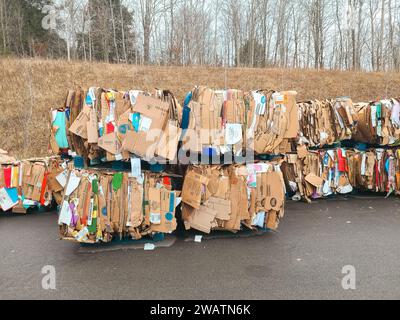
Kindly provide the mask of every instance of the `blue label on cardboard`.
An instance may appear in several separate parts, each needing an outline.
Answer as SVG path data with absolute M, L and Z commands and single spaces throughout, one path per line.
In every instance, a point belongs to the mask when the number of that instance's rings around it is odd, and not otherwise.
M 170 222 L 171 221 L 172 221 L 174 217 L 172 213 L 167 213 L 165 216 L 166 220 Z

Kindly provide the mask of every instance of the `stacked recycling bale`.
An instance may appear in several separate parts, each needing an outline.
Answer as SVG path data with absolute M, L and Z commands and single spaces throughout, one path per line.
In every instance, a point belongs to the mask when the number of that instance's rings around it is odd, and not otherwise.
M 357 113 L 358 121 L 356 129 L 353 135 L 353 139 L 358 142 L 366 143 L 385 147 L 398 145 L 400 140 L 400 104 L 397 99 L 390 99 L 367 103 L 359 103 L 355 104 L 355 109 Z
M 281 91 L 283 92 L 259 90 L 248 93 L 245 98 L 246 105 L 248 109 L 247 120 L 247 127 L 246 144 L 248 149 L 253 149 L 257 155 L 272 154 L 284 154 L 292 150 L 292 145 L 295 141 L 298 135 L 299 128 L 298 115 L 298 107 L 296 104 L 296 98 L 297 92 L 293 91 Z
M 68 187 L 64 191 L 63 200 L 59 217 L 60 234 L 63 239 L 76 241 L 84 243 L 111 242 L 113 238 L 138 240 L 152 233 L 171 233 L 176 230 L 177 222 L 175 215 L 175 209 L 179 202 L 180 191 L 175 191 L 171 182 L 171 177 L 164 174 L 158 174 L 147 172 L 140 173 L 137 177 L 125 172 L 118 172 L 106 170 L 96 170 L 92 169 L 84 170 L 75 169 L 68 172 L 67 183 Z
M 238 156 L 246 156 L 247 165 L 213 166 L 198 166 L 190 167 L 186 174 L 182 192 L 182 216 L 186 229 L 195 229 L 209 234 L 212 230 L 226 230 L 238 233 L 243 227 L 248 229 L 261 228 L 276 229 L 284 211 L 284 183 L 278 162 L 268 162 L 254 163 L 254 154 L 274 154 L 279 155 L 291 149 L 291 140 L 295 140 L 298 131 L 295 92 L 255 91 L 247 93 L 237 90 L 221 90 L 215 91 L 206 87 L 195 87 L 185 100 L 184 110 L 190 117 L 184 132 L 188 130 L 196 136 L 199 143 L 192 148 L 188 134 L 184 135 L 183 148 L 188 145 L 190 150 L 213 155 L 233 153 L 233 163 L 240 162 Z
M 400 149 L 369 149 L 364 151 L 355 149 L 350 149 L 339 148 L 314 151 L 307 151 L 305 156 L 301 157 L 300 155 L 295 153 L 287 154 L 285 162 L 281 165 L 287 189 L 294 200 L 304 199 L 308 201 L 315 199 L 329 196 L 333 194 L 346 194 L 350 193 L 354 190 L 361 191 L 366 191 L 386 194 L 388 196 L 391 194 L 400 194 Z
M 244 225 L 247 229 L 266 228 L 276 230 L 279 224 L 279 220 L 284 214 L 284 201 L 285 195 L 283 185 L 283 177 L 280 171 L 278 163 L 271 163 L 262 162 L 244 165 L 218 166 L 193 166 L 186 173 L 182 194 L 182 216 L 186 229 L 196 229 L 208 234 L 212 230 L 224 230 L 238 233 Z
M 29 208 L 42 207 L 51 207 L 53 200 L 57 201 L 60 197 L 60 192 L 63 187 L 59 184 L 55 178 L 59 174 L 61 166 L 67 165 L 57 157 L 47 158 L 39 158 L 23 160 L 17 160 L 10 157 L 1 157 L 0 166 L 0 208 L 4 211 L 12 210 L 15 213 L 26 213 Z
M 319 101 L 318 100 L 298 103 L 300 129 L 299 132 L 299 144 L 303 144 L 311 147 L 321 147 L 348 140 L 375 146 L 385 147 L 398 145 L 400 138 L 400 104 L 397 99 L 389 99 L 366 103 L 353 103 L 350 98 L 339 98 L 334 100 Z
M 245 228 L 252 230 L 259 228 L 276 229 L 284 211 L 284 183 L 279 161 L 254 163 L 254 159 L 247 165 L 237 165 L 235 156 L 257 153 L 282 153 L 288 151 L 297 134 L 295 92 L 268 92 L 258 91 L 247 93 L 237 90 L 213 90 L 207 87 L 195 87 L 188 95 L 182 108 L 171 92 L 163 90 L 155 90 L 151 93 L 136 91 L 121 92 L 92 87 L 86 92 L 79 88 L 68 93 L 64 106 L 59 109 L 52 110 L 52 132 L 50 146 L 53 152 L 66 156 L 82 157 L 89 166 L 85 169 L 74 169 L 61 173 L 68 176 L 63 192 L 59 218 L 61 238 L 86 243 L 108 242 L 114 239 L 138 239 L 158 233 L 169 233 L 174 232 L 181 217 L 175 216 L 175 209 L 182 207 L 182 221 L 186 228 L 209 233 L 213 230 L 227 230 L 235 233 Z M 231 154 L 230 165 L 209 166 L 209 159 L 204 163 L 198 164 L 198 156 L 221 155 Z M 131 171 L 118 171 L 92 167 L 115 160 L 131 161 Z M 168 164 L 169 170 L 163 173 L 152 173 L 142 170 L 149 162 Z M 179 172 L 182 180 L 174 188 L 166 182 L 173 172 Z M 184 157 L 188 153 L 195 157 Z
M 357 123 L 357 114 L 352 102 L 351 99 L 343 97 L 334 100 L 318 101 L 319 100 L 303 102 L 298 104 L 299 122 L 300 129 L 299 132 L 299 142 L 310 147 L 322 147 L 325 145 L 332 145 L 338 142 L 351 139 L 355 127 Z
M 294 200 L 304 199 L 308 201 L 334 194 L 343 194 L 350 193 L 355 190 L 390 194 L 394 193 L 398 194 L 400 189 L 400 181 L 399 150 L 393 147 L 399 144 L 400 135 L 400 105 L 397 99 L 383 100 L 375 102 L 353 104 L 349 98 L 342 98 L 334 100 L 328 100 L 324 102 L 314 101 L 299 103 L 299 116 L 300 128 L 297 153 L 290 153 L 285 156 L 285 161 L 282 165 L 286 186 Z M 329 144 L 342 143 L 345 139 L 351 141 L 354 147 L 340 148 L 329 148 Z M 322 149 L 326 145 L 329 149 Z M 308 150 L 309 146 L 315 150 Z

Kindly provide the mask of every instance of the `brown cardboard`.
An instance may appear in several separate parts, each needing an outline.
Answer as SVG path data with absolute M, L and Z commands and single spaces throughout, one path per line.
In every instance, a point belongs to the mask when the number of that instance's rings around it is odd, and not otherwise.
M 206 206 L 213 209 L 217 212 L 216 217 L 216 218 L 220 220 L 228 221 L 230 220 L 231 206 L 230 200 L 223 199 L 214 197 L 210 197 L 207 202 Z
M 55 138 L 54 132 L 52 131 L 51 130 L 50 136 L 50 140 L 49 145 L 52 153 L 56 155 L 58 155 L 60 151 L 60 149 Z
M 127 173 L 123 173 L 123 179 L 121 189 L 121 194 L 120 205 L 121 209 L 120 216 L 118 232 L 121 238 L 124 231 L 126 227 L 126 223 L 128 215 L 128 205 L 129 207 L 128 200 L 128 182 L 129 178 Z
M 208 234 L 211 232 L 211 228 L 216 217 L 217 213 L 217 211 L 211 208 L 204 206 L 200 206 L 198 210 L 195 210 L 193 214 L 191 215 L 189 219 L 189 223 L 188 223 L 191 228 L 201 231 Z
M 89 119 L 89 120 L 87 123 L 87 135 L 88 143 L 92 143 L 94 144 L 98 143 L 99 136 L 98 133 L 98 121 L 96 112 L 94 108 L 90 108 Z
M 147 96 L 139 95 L 136 104 L 132 107 L 133 111 L 141 114 L 154 120 L 157 128 L 162 128 L 165 120 L 168 115 L 169 108 L 169 104 L 159 99 Z
M 103 149 L 112 154 L 115 155 L 119 154 L 121 150 L 121 148 L 116 131 L 112 133 L 103 135 L 103 136 L 99 138 L 98 142 L 98 146 Z
M 161 199 L 160 207 L 161 219 L 160 224 L 155 225 L 153 224 L 151 225 L 151 229 L 155 232 L 170 233 L 175 230 L 177 226 L 177 222 L 175 216 L 175 208 L 171 213 L 170 209 L 170 205 L 171 197 L 175 197 L 175 193 L 165 189 L 162 189 L 160 193 Z M 167 215 L 171 215 L 172 214 L 174 219 L 170 220 L 167 219 Z
M 140 95 L 137 100 L 137 103 L 132 108 L 134 113 L 138 113 L 147 118 L 151 119 L 151 124 L 148 132 L 140 131 L 142 132 L 130 131 L 128 132 L 122 146 L 123 149 L 130 152 L 147 159 L 154 157 L 155 150 L 158 144 L 167 120 L 169 108 L 169 103 L 162 101 L 162 100 Z
M 305 182 L 306 181 L 312 185 L 312 186 L 317 187 L 317 188 L 322 186 L 323 184 L 323 180 L 322 178 L 317 176 L 313 173 L 309 173 L 305 178 Z
M 297 153 L 300 159 L 302 159 L 306 158 L 308 154 L 308 150 L 306 146 L 304 145 L 300 146 L 298 146 L 297 149 Z
M 150 208 L 150 213 L 157 213 L 157 214 L 161 212 L 161 190 L 159 189 L 153 188 L 149 188 L 148 195 L 149 202 Z
M 4 175 L 4 171 L 2 166 L 0 164 L 0 188 L 5 186 Z
M 16 206 L 12 208 L 12 212 L 15 213 L 21 214 L 25 214 L 27 213 L 27 209 L 23 207 L 22 203 L 21 202 L 21 201 L 18 202 L 20 203 Z
M 278 224 L 277 213 L 274 211 L 270 211 L 267 216 L 266 219 L 267 221 L 266 226 L 268 229 L 275 230 L 278 228 Z
M 286 108 L 287 118 L 286 118 L 288 126 L 286 132 L 284 136 L 284 138 L 288 139 L 297 137 L 299 130 L 298 114 L 298 110 L 296 102 L 296 97 L 297 93 L 293 91 L 289 91 L 281 93 L 285 95 Z
M 119 234 L 120 224 L 120 220 L 121 210 L 123 210 L 123 208 L 121 205 L 122 194 L 122 190 L 120 189 L 119 188 L 116 192 L 113 188 L 112 190 L 111 207 L 111 225 L 114 233 Z
M 282 180 L 283 179 L 280 172 L 269 172 L 264 174 L 266 181 L 266 191 L 265 204 L 264 206 L 266 211 L 274 210 L 279 211 L 283 207 L 285 194 L 282 186 L 283 185 Z
M 203 185 L 207 185 L 209 181 L 206 177 L 196 173 L 191 170 L 185 177 L 185 179 L 182 191 L 182 201 L 196 209 L 200 209 L 201 200 Z
M 161 129 L 159 132 L 154 135 L 152 134 L 151 139 L 146 132 L 142 132 L 128 131 L 122 145 L 122 150 L 128 151 L 135 154 L 140 157 L 146 160 L 153 158 L 155 154 L 155 151 L 157 147 L 159 139 L 162 133 Z
M 47 184 L 49 191 L 58 192 L 62 191 L 63 190 L 63 186 L 57 181 L 56 177 L 65 170 L 61 169 L 59 169 L 55 171 L 48 174 L 47 179 Z
M 69 132 L 81 137 L 81 138 L 86 139 L 88 138 L 88 133 L 87 129 L 88 123 L 90 119 L 89 116 L 90 112 L 89 107 L 85 106 L 87 107 L 82 111 L 81 112 L 76 119 L 69 128 Z
M 162 134 L 156 150 L 157 155 L 171 161 L 175 159 L 177 153 L 178 145 L 181 136 L 182 130 L 168 121 L 168 124 Z
M 136 228 L 140 226 L 143 221 L 143 209 L 142 205 L 143 201 L 143 189 L 140 185 L 135 182 L 130 185 L 132 185 L 130 203 L 131 209 L 130 216 L 130 220 L 132 227 Z
M 224 228 L 228 230 L 236 231 L 240 230 L 241 220 L 249 219 L 247 199 L 247 193 L 245 181 L 239 178 L 235 183 L 231 183 L 231 191 L 230 189 L 231 195 L 230 194 L 231 211 L 230 220 L 225 223 Z
M 45 169 L 44 165 L 40 164 L 34 164 L 32 168 L 32 176 L 30 181 L 30 185 L 34 188 L 31 189 L 31 193 L 29 198 L 35 201 L 40 201 L 40 200 L 42 185 L 46 169 Z

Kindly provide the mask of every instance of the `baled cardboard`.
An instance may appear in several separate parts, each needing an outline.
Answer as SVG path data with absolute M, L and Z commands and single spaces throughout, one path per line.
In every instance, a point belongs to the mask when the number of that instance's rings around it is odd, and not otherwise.
M 60 234 L 62 238 L 86 243 L 109 242 L 116 237 L 120 238 L 127 237 L 138 239 L 155 232 L 166 233 L 172 233 L 177 227 L 177 221 L 175 215 L 175 209 L 179 193 L 172 190 L 170 180 L 160 174 L 155 174 L 147 172 L 143 172 L 144 179 L 131 177 L 126 173 L 98 170 L 84 170 L 72 169 L 68 174 L 68 181 L 72 175 L 80 178 L 79 185 L 70 195 L 64 189 L 64 207 L 63 218 L 60 222 Z M 71 210 L 77 211 L 75 220 Z M 85 235 L 79 235 L 82 231 Z M 83 231 L 86 227 L 87 231 Z
M 278 221 L 283 216 L 283 212 L 285 191 L 283 178 L 276 163 L 262 163 L 255 165 L 243 166 L 239 165 L 221 166 L 198 166 L 190 167 L 186 173 L 182 193 L 183 197 L 188 192 L 187 188 L 194 190 L 203 190 L 199 193 L 193 192 L 198 196 L 183 200 L 182 211 L 182 218 L 187 229 L 193 228 L 207 233 L 213 230 L 225 230 L 233 232 L 239 232 L 245 226 L 251 229 L 266 224 L 267 220 L 259 222 L 256 216 L 262 216 L 271 211 L 276 211 Z M 201 178 L 205 178 L 209 181 L 206 185 L 200 183 Z

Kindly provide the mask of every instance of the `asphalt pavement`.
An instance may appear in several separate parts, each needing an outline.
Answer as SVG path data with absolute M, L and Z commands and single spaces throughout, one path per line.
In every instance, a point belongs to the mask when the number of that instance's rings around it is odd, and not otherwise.
M 400 299 L 400 198 L 360 197 L 340 198 L 317 201 L 311 204 L 287 202 L 286 213 L 278 231 L 254 237 L 210 239 L 197 243 L 171 238 L 153 251 L 145 251 L 132 245 L 118 245 L 104 249 L 83 247 L 75 243 L 58 240 L 57 213 L 35 213 L 27 215 L 0 215 L 0 299 L 232 299 Z M 349 265 L 355 268 L 356 290 L 344 290 L 342 286 L 342 268 Z M 56 290 L 46 290 L 42 288 L 43 266 L 54 266 L 56 283 Z

